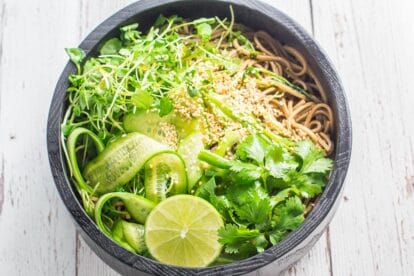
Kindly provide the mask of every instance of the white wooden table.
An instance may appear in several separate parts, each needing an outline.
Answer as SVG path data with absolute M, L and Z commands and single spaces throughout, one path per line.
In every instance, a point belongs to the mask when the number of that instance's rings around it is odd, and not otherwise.
M 311 33 L 327 52 L 341 75 L 351 107 L 354 136 L 353 156 L 341 205 L 328 229 L 309 254 L 288 271 L 285 275 L 414 275 L 414 69 L 414 0 L 278 0 L 271 2 L 295 19 Z M 46 124 L 47 114 L 55 83 L 67 60 L 63 47 L 75 46 L 101 21 L 134 0 L 0 0 L 0 275 L 117 275 L 114 271 L 101 261 L 89 248 L 76 232 L 75 228 L 55 189 L 49 167 L 46 149 Z M 257 275 L 272 275 L 258 271 Z

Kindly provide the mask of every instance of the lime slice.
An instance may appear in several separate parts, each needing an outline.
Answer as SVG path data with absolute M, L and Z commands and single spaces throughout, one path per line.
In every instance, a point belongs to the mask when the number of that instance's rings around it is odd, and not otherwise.
M 187 195 L 177 195 L 166 199 L 157 205 L 149 215 L 145 224 L 145 238 L 148 250 L 153 257 L 159 261 L 168 264 L 187 267 L 205 267 L 215 260 L 220 253 L 222 247 L 218 240 L 218 229 L 224 225 L 221 216 L 212 205 L 203 199 L 195 196 Z

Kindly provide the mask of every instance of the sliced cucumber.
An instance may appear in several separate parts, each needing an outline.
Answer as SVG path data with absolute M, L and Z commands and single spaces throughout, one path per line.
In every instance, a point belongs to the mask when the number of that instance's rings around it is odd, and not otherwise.
M 164 144 L 167 144 L 167 134 L 165 130 L 161 127 L 160 123 L 170 123 L 171 116 L 160 117 L 157 112 L 142 111 L 137 113 L 133 114 L 126 115 L 124 119 L 124 127 L 127 133 L 134 132 L 138 132 L 143 134 L 154 139 L 155 140 Z
M 198 154 L 204 149 L 203 138 L 202 133 L 197 132 L 190 135 L 183 139 L 180 143 L 177 151 L 182 157 L 186 165 L 187 174 L 188 180 L 188 192 L 190 193 L 197 182 L 201 177 L 203 173 L 202 168 L 202 162 L 198 158 Z
M 218 144 L 218 145 L 214 151 L 217 154 L 221 156 L 224 156 L 228 150 L 232 148 L 236 143 L 242 140 L 242 136 L 239 132 L 235 131 L 231 131 L 227 133 L 226 133 L 222 139 Z
M 108 235 L 108 232 L 105 225 L 102 221 L 102 210 L 104 206 L 107 201 L 114 198 L 118 198 L 122 200 L 124 204 L 126 209 L 133 219 L 139 223 L 144 224 L 148 215 L 152 210 L 156 204 L 148 199 L 138 195 L 126 192 L 111 192 L 113 193 L 108 193 L 100 197 L 96 204 L 95 209 L 94 217 L 97 224 L 100 229 Z
M 124 117 L 124 127 L 127 132 L 138 132 L 148 136 L 160 142 L 165 143 L 167 135 L 163 129 L 160 125 L 160 123 L 169 123 L 175 126 L 179 138 L 181 139 L 196 131 L 200 131 L 200 125 L 198 119 L 185 119 L 175 114 L 170 114 L 166 116 L 161 117 L 158 113 L 154 111 L 150 112 L 146 111 L 142 111 L 134 114 L 129 114 Z
M 171 153 L 162 153 L 155 156 L 148 161 L 145 166 L 145 188 L 146 198 L 156 203 L 166 199 L 167 196 L 178 194 L 186 193 L 187 189 L 187 176 L 184 162 L 177 154 Z
M 115 224 L 112 231 L 112 236 L 115 241 L 128 250 L 139 254 L 143 252 L 146 248 L 144 236 L 144 226 L 139 224 L 129 222 L 122 220 L 118 220 Z
M 146 249 L 144 235 L 144 226 L 139 224 L 123 221 L 123 228 L 125 240 L 127 241 L 130 246 L 134 248 L 134 249 L 137 253 L 141 253 Z
M 133 219 L 139 223 L 144 224 L 150 212 L 152 211 L 156 204 L 149 200 L 141 196 L 135 194 L 124 192 L 115 192 L 111 193 L 108 193 L 100 197 L 96 205 L 94 213 L 94 217 L 97 225 L 100 230 L 117 242 L 126 249 L 132 252 L 140 253 L 145 249 L 144 232 L 144 227 L 139 224 L 127 222 L 122 220 L 115 223 L 111 230 L 104 223 L 102 219 L 102 211 L 107 201 L 108 201 L 114 198 L 118 198 L 122 200 L 126 209 Z
M 200 123 L 198 119 L 185 119 L 177 115 L 172 115 L 170 118 L 170 122 L 174 125 L 176 126 L 178 135 L 180 139 L 182 139 L 192 134 L 192 133 L 199 132 L 201 131 L 201 127 Z
M 135 249 L 126 241 L 125 240 L 123 226 L 123 222 L 122 220 L 118 220 L 114 225 L 112 229 L 112 239 L 115 241 L 124 248 L 134 253 L 135 253 Z
M 163 151 L 168 151 L 168 147 L 144 135 L 137 133 L 131 133 L 120 138 L 109 145 L 94 159 L 86 166 L 83 174 L 89 185 L 95 188 L 96 194 L 101 194 L 113 191 L 118 187 L 123 185 L 130 181 L 151 157 Z

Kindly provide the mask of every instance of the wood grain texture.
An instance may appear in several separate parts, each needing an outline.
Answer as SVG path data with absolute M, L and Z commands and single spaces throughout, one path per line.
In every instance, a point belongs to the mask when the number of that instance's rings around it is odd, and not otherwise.
M 412 125 L 414 96 L 412 89 L 414 82 L 410 72 L 410 64 L 413 60 L 414 28 L 410 22 L 414 5 L 413 1 L 399 1 L 398 4 L 391 0 L 373 1 L 353 1 L 327 0 L 314 2 L 315 28 L 316 38 L 320 41 L 336 64 L 343 79 L 350 103 L 354 126 L 354 146 L 352 162 L 344 196 L 344 201 L 330 227 L 333 274 L 356 275 L 412 275 L 414 270 L 414 217 L 412 212 L 414 205 L 412 193 L 414 125 Z
M 50 2 L 44 5 L 43 1 L 11 1 L 5 0 L 0 3 L 1 25 L 1 63 L 0 68 L 1 82 L 0 137 L 2 165 L 1 173 L 2 193 L 4 200 L 0 217 L 0 269 L 2 275 L 73 275 L 75 271 L 75 264 L 73 260 L 75 256 L 75 234 L 74 227 L 61 201 L 58 197 L 51 176 L 45 144 L 45 124 L 50 100 L 59 72 L 66 61 L 61 49 L 66 45 L 75 43 L 78 39 L 73 33 L 70 26 L 77 25 L 75 4 L 68 1 Z
M 414 123 L 414 99 L 411 63 L 414 59 L 414 28 L 412 22 L 413 1 L 408 1 L 374 0 L 360 1 L 322 0 L 310 2 L 306 0 L 268 1 L 285 11 L 310 32 L 314 29 L 314 35 L 337 66 L 345 86 L 353 115 L 354 141 L 353 156 L 342 203 L 329 228 L 313 249 L 284 275 L 414 275 Z M 49 169 L 45 147 L 45 129 L 48 106 L 56 80 L 67 59 L 63 51 L 64 47 L 76 45 L 102 20 L 133 0 L 56 0 L 0 0 L 0 270 L 3 275 L 118 275 L 95 255 L 78 235 L 55 189 Z M 258 271 L 249 275 L 273 275 L 271 271 Z

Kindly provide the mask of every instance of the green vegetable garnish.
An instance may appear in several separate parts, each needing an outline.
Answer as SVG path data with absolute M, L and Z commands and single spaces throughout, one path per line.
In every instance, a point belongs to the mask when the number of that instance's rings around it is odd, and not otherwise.
M 200 152 L 199 158 L 217 169 L 217 173 L 198 191 L 198 195 L 211 202 L 223 216 L 235 215 L 236 219 L 228 224 L 219 233 L 222 242 L 225 246 L 225 252 L 244 257 L 263 251 L 264 240 L 258 243 L 256 239 L 264 237 L 274 245 L 303 221 L 305 209 L 301 199 L 312 198 L 320 194 L 332 165 L 332 161 L 324 157 L 323 152 L 315 147 L 311 142 L 307 141 L 298 142 L 293 152 L 281 144 L 268 141 L 263 135 L 254 134 L 247 137 L 237 147 L 235 160 L 228 160 L 209 151 Z M 219 190 L 214 179 L 218 177 L 224 186 Z M 226 198 L 226 205 L 220 204 L 219 196 Z M 228 171 L 224 175 L 222 170 Z

